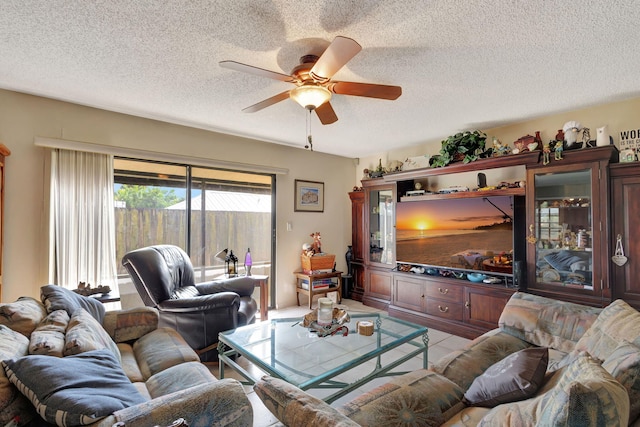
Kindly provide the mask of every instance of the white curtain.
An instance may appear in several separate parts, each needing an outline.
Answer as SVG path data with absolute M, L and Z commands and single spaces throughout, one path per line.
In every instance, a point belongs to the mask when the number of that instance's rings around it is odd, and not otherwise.
M 51 246 L 52 261 L 50 268 L 50 282 L 72 289 L 77 288 L 80 281 L 93 286 L 106 285 L 114 289 L 117 281 L 115 241 L 113 161 L 113 155 L 56 149 L 52 151 L 51 172 Z

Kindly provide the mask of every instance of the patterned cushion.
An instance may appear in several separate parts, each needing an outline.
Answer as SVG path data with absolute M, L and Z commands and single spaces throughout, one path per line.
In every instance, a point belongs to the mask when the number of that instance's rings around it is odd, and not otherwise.
M 34 408 L 30 403 L 15 387 L 6 376 L 4 369 L 0 367 L 0 425 L 4 426 L 10 422 L 17 414 L 24 423 L 28 422 L 35 414 Z M 29 340 L 23 335 L 15 331 L 4 325 L 0 325 L 0 360 L 10 359 L 27 355 Z
M 158 328 L 158 311 L 150 307 L 137 307 L 132 309 L 112 311 L 106 312 L 102 324 L 104 328 L 114 340 L 117 343 L 131 341 L 137 339 Z
M 608 306 L 604 308 L 592 326 L 585 333 L 576 345 L 576 349 L 586 351 L 596 358 L 603 360 L 607 359 L 616 348 L 625 341 L 632 342 L 640 338 L 640 313 L 630 306 L 624 300 L 616 300 Z
M 136 341 L 133 345 L 133 350 L 141 372 L 145 380 L 157 373 L 170 367 L 181 363 L 200 360 L 194 350 L 190 348 L 181 335 L 173 329 L 166 327 L 161 327 L 147 334 Z
M 48 355 L 62 358 L 65 344 L 65 334 L 70 318 L 66 311 L 62 310 L 56 310 L 45 317 L 45 318 L 32 333 L 30 339 L 29 354 L 35 354 Z
M 109 350 L 95 350 L 78 355 L 60 358 L 37 355 L 25 356 L 21 358 L 2 361 L 8 377 L 24 395 L 28 397 L 42 418 L 48 422 L 63 426 L 74 426 L 91 424 L 117 410 L 144 402 L 143 398 L 125 376 L 120 367 L 117 359 Z
M 603 361 L 602 366 L 620 383 L 625 387 L 629 395 L 630 401 L 630 421 L 636 420 L 640 414 L 640 347 L 625 341 L 619 346 Z
M 522 350 L 512 354 L 488 368 L 483 374 L 476 378 L 465 394 L 463 400 L 466 405 L 491 407 L 504 403 L 527 399 L 534 395 L 543 382 L 548 362 L 548 348 L 535 347 Z
M 521 292 L 517 292 L 510 298 L 503 311 L 498 322 L 501 330 L 537 346 L 542 347 L 548 347 L 565 352 L 573 351 L 577 342 L 595 321 L 602 309 L 547 298 Z
M 398 377 L 358 397 L 340 408 L 339 411 L 362 426 L 391 426 L 404 425 L 427 426 L 438 426 L 464 408 L 462 401 L 463 390 L 453 382 L 443 376 L 432 371 L 421 369 Z
M 255 384 L 254 391 L 268 409 L 283 423 L 288 426 L 339 427 L 349 427 L 360 425 L 343 415 L 323 401 L 306 393 L 298 388 L 280 379 L 266 376 Z
M 475 339 L 464 348 L 450 353 L 436 362 L 433 367 L 434 371 L 441 374 L 456 384 L 465 392 L 475 379 L 484 372 L 492 365 L 503 359 L 507 356 L 530 346 L 524 341 L 509 334 L 503 332 L 499 332 L 491 335 L 483 335 Z
M 107 348 L 120 360 L 120 354 L 116 344 L 98 322 L 85 310 L 80 308 L 72 315 L 66 332 L 64 354 L 66 356 L 73 355 L 93 350 L 102 349 Z
M 6 325 L 11 329 L 22 334 L 28 338 L 33 331 L 44 318 L 47 314 L 45 308 L 40 302 L 35 299 L 27 297 L 20 297 L 16 302 L 0 304 L 0 325 Z
M 166 369 L 150 377 L 146 382 L 146 387 L 150 396 L 153 398 L 165 395 L 194 386 L 206 383 L 218 381 L 206 366 L 199 362 L 186 362 Z
M 593 426 L 622 427 L 628 424 L 629 398 L 624 387 L 619 383 L 596 361 L 583 352 L 574 362 L 554 375 L 554 387 L 537 397 L 524 401 L 500 405 L 491 410 L 480 422 L 478 426 L 531 426 L 535 425 L 554 426 Z
M 84 309 L 96 319 L 101 324 L 105 314 L 105 309 L 102 303 L 93 298 L 80 295 L 70 290 L 60 286 L 50 284 L 41 287 L 41 299 L 45 306 L 48 313 L 50 313 L 56 310 L 66 310 L 70 317 L 80 308 Z

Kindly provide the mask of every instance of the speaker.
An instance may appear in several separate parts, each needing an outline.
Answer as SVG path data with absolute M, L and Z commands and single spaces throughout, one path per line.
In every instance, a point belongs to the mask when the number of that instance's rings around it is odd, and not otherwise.
M 524 289 L 524 279 L 526 271 L 526 265 L 524 261 L 519 260 L 513 262 L 513 288 Z
M 477 184 L 478 188 L 483 188 L 487 186 L 486 181 L 486 175 L 483 173 L 478 173 L 477 176 Z

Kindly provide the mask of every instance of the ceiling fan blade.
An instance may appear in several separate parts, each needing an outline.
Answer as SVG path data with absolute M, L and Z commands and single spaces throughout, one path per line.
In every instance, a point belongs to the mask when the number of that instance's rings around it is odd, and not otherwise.
M 234 61 L 227 60 L 219 62 L 219 65 L 224 68 L 256 75 L 261 77 L 265 77 L 286 82 L 294 82 L 294 79 L 289 75 L 284 74 L 268 70 Z
M 328 89 L 337 94 L 368 97 L 391 100 L 397 99 L 402 93 L 402 88 L 398 86 L 350 82 L 333 82 L 328 87 Z
M 314 109 L 321 123 L 324 125 L 332 124 L 338 120 L 337 116 L 329 101 L 325 103 Z
M 337 36 L 320 57 L 310 71 L 310 75 L 315 79 L 322 82 L 328 80 L 363 48 L 354 40 L 346 37 Z
M 248 113 L 253 113 L 289 98 L 289 91 L 285 91 L 262 101 L 253 105 L 243 109 L 242 111 Z

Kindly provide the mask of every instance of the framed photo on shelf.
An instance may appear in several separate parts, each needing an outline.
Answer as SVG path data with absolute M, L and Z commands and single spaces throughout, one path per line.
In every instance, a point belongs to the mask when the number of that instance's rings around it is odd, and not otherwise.
M 324 183 L 320 182 L 300 180 L 296 179 L 295 182 L 295 202 L 294 211 L 299 212 L 324 212 Z

